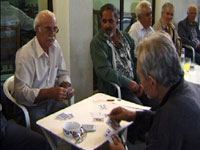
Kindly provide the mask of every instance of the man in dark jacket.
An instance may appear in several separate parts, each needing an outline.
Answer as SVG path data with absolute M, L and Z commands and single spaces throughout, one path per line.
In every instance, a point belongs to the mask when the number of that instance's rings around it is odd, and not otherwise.
M 200 31 L 198 25 L 198 24 L 195 20 L 195 19 L 197 15 L 198 9 L 196 5 L 191 5 L 188 7 L 187 16 L 184 20 L 183 20 L 179 22 L 178 27 L 178 33 L 182 40 L 182 43 L 185 44 L 192 46 L 195 50 L 195 62 L 200 65 Z M 186 52 L 186 56 L 190 56 L 189 52 L 187 50 Z
M 159 102 L 159 107 L 156 112 L 148 111 L 129 111 L 122 107 L 114 108 L 109 115 L 110 119 L 118 121 L 123 120 L 130 121 L 134 121 L 134 124 L 139 122 L 146 131 L 148 131 L 148 137 L 146 143 L 146 150 L 199 150 L 200 132 L 200 103 L 199 99 L 200 95 L 200 85 L 191 83 L 184 80 L 184 73 L 181 67 L 177 53 L 172 41 L 168 34 L 160 32 L 156 32 L 150 36 L 143 39 L 137 48 L 138 53 L 137 70 L 138 75 L 141 79 L 141 83 L 144 87 L 144 90 L 148 96 L 148 97 L 153 98 Z M 124 147 L 115 136 L 114 138 L 113 136 L 114 144 L 110 144 L 111 150 L 124 150 Z
M 110 83 L 112 82 L 118 85 L 121 89 L 122 99 L 128 100 L 140 104 L 142 104 L 140 100 L 135 96 L 142 91 L 142 87 L 138 83 L 138 78 L 136 72 L 136 58 L 134 55 L 134 42 L 128 34 L 124 32 L 119 31 L 117 28 L 118 20 L 117 11 L 115 7 L 111 4 L 106 4 L 102 6 L 100 12 L 102 29 L 95 35 L 91 42 L 90 48 L 91 50 L 91 55 L 95 72 L 98 78 L 98 88 L 99 92 L 102 92 L 114 96 L 116 96 L 114 89 Z

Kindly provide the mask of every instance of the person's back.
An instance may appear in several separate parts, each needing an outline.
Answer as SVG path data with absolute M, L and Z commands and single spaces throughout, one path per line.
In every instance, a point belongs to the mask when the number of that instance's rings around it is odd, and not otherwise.
M 157 111 L 156 115 L 154 117 L 154 121 L 151 127 L 149 134 L 149 138 L 147 139 L 147 143 L 154 143 L 153 145 L 147 144 L 147 150 L 158 148 L 159 150 L 164 149 L 179 150 L 177 149 L 184 150 L 195 150 L 199 149 L 200 129 L 200 103 L 199 99 L 200 95 L 200 85 L 195 84 L 185 81 L 181 81 L 177 86 L 173 88 L 168 96 L 168 101 L 162 102 L 161 106 Z M 158 140 L 158 142 L 153 142 L 156 138 L 161 139 L 163 140 Z

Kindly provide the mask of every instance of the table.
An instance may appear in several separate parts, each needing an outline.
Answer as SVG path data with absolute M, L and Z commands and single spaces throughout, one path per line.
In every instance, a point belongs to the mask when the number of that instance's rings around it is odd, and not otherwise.
M 190 72 L 185 71 L 184 78 L 187 82 L 188 81 L 198 84 L 200 84 L 200 66 L 196 64 L 193 64 L 194 68 L 192 68 L 188 71 Z
M 96 94 L 91 96 L 77 103 L 57 112 L 42 119 L 38 121 L 37 122 L 37 123 L 43 130 L 45 132 L 50 132 L 56 135 L 65 141 L 81 149 L 92 150 L 96 149 L 108 140 L 104 136 L 105 131 L 109 128 L 107 124 L 106 125 L 106 121 L 109 117 L 105 117 L 103 122 L 94 121 L 92 116 L 91 113 L 97 113 L 99 112 L 107 114 L 114 108 L 120 106 L 130 110 L 148 110 L 151 108 L 139 105 L 113 97 L 105 94 L 99 93 Z M 95 124 L 97 128 L 95 132 L 88 132 L 86 137 L 82 143 L 76 144 L 73 138 L 67 137 L 64 134 L 63 130 L 63 126 L 65 122 L 72 122 L 70 121 L 75 121 L 81 124 Z M 58 114 L 63 113 L 63 112 L 68 113 L 72 113 L 74 117 L 72 119 L 68 120 L 59 120 L 55 119 Z M 123 130 L 125 128 L 133 122 L 131 122 L 121 121 L 120 124 Z M 111 100 L 115 100 L 113 101 L 108 101 L 108 99 Z M 46 137 L 48 135 L 45 133 Z

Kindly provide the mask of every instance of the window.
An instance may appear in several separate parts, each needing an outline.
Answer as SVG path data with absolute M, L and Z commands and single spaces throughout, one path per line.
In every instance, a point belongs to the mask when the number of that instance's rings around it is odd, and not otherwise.
M 15 69 L 15 55 L 17 50 L 22 46 L 32 39 L 35 35 L 35 33 L 33 27 L 33 22 L 35 17 L 38 12 L 38 10 L 47 9 L 48 7 L 51 11 L 52 9 L 52 0 L 44 0 L 40 1 L 36 0 L 1 0 L 1 26 L 0 24 L 1 30 L 1 64 L 0 68 L 1 72 L 1 86 L 5 80 L 14 73 Z

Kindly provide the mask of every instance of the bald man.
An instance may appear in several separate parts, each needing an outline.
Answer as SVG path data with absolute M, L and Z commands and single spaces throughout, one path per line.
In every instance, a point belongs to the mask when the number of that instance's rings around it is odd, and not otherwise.
M 36 124 L 35 124 L 37 120 L 50 114 L 61 109 L 66 107 L 66 104 L 62 103 L 63 98 L 67 100 L 72 97 L 74 93 L 74 89 L 70 87 L 71 83 L 68 70 L 67 71 L 66 66 L 61 49 L 56 39 L 56 34 L 59 30 L 57 24 L 55 14 L 47 10 L 45 10 L 38 13 L 34 21 L 34 28 L 36 33 L 35 37 L 20 49 L 18 51 L 16 57 L 16 68 L 14 84 L 14 96 L 18 102 L 26 106 L 30 114 L 31 122 L 31 128 L 37 131 L 39 129 Z M 60 86 L 55 87 L 56 80 Z
M 184 20 L 183 20 L 179 22 L 178 27 L 178 33 L 182 40 L 183 44 L 186 44 L 192 46 L 195 50 L 195 62 L 200 65 L 200 31 L 198 27 L 198 23 L 195 20 L 197 15 L 198 9 L 196 5 L 191 5 L 188 7 L 187 16 Z M 190 51 L 187 51 L 186 49 L 186 56 L 192 57 L 191 56 Z

